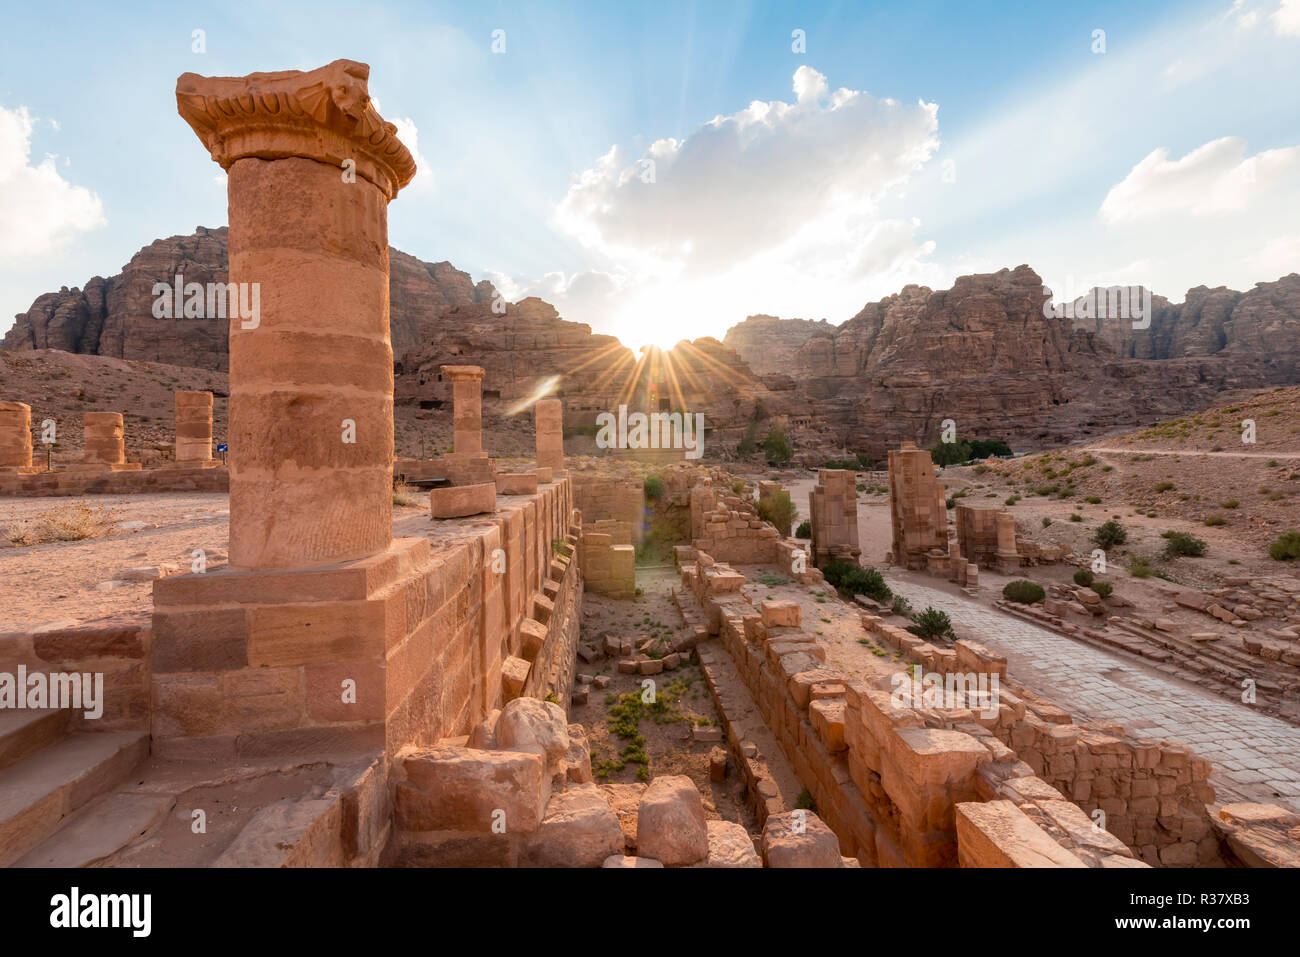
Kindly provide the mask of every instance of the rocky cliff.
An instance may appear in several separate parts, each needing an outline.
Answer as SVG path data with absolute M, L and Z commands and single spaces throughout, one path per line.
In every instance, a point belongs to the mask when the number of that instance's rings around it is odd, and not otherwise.
M 154 283 L 173 283 L 179 274 L 187 285 L 227 282 L 227 228 L 197 228 L 194 234 L 157 240 L 139 251 L 117 276 L 91 278 L 83 288 L 66 288 L 39 296 L 26 313 L 20 314 L 0 345 L 8 349 L 57 349 L 70 352 L 190 366 L 225 371 L 227 363 L 228 318 L 154 318 Z M 491 300 L 493 288 L 485 281 L 475 285 L 469 275 L 444 262 L 430 264 L 390 247 L 390 316 L 394 354 L 399 355 L 431 340 L 440 328 L 439 319 L 449 308 Z
M 438 370 L 444 364 L 482 365 L 486 408 L 511 418 L 532 398 L 549 391 L 564 397 L 569 428 L 588 426 L 620 404 L 651 410 L 705 412 L 713 451 L 735 448 L 746 434 L 760 439 L 772 427 L 785 428 L 809 463 L 852 450 L 879 456 L 903 438 L 933 445 L 944 419 L 953 419 L 960 436 L 997 438 L 1021 445 L 1060 444 L 1204 407 L 1223 391 L 1300 382 L 1300 275 L 1293 274 L 1244 292 L 1196 287 L 1178 305 L 1154 295 L 1150 327 L 1094 318 L 1052 318 L 1044 314 L 1043 280 L 1028 266 L 960 278 L 946 291 L 911 284 L 837 326 L 821 321 L 752 316 L 728 331 L 723 341 L 705 338 L 635 354 L 614 338 L 560 317 L 552 306 L 536 298 L 493 308 L 493 288 L 444 262 L 430 264 L 390 247 L 392 335 L 398 404 L 428 414 L 447 406 L 451 395 Z M 119 275 L 40 296 L 3 341 L 7 349 L 46 349 L 225 370 L 227 320 L 154 319 L 152 289 L 155 282 L 225 282 L 226 229 L 199 229 L 194 234 L 156 241 L 138 252 Z

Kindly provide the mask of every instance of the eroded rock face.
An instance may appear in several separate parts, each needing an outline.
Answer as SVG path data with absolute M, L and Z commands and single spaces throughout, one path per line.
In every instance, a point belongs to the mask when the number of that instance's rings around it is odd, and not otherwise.
M 227 367 L 229 318 L 154 318 L 154 283 L 174 284 L 176 275 L 183 275 L 185 283 L 225 283 L 228 279 L 228 229 L 199 227 L 193 234 L 157 240 L 137 252 L 117 276 L 91 278 L 82 289 L 65 289 L 40 296 L 3 339 L 4 349 L 59 349 L 63 351 L 169 363 L 224 371 Z M 391 347 L 398 357 L 441 334 L 440 319 L 452 307 L 491 300 L 493 293 L 489 283 L 474 284 L 470 276 L 445 262 L 428 263 L 389 247 Z
M 772 427 L 785 429 L 799 459 L 814 465 L 849 451 L 868 452 L 879 461 L 902 440 L 933 446 L 944 419 L 954 419 L 962 437 L 995 438 L 1023 447 L 1076 441 L 1207 406 L 1221 391 L 1300 382 L 1300 273 L 1259 284 L 1248 292 L 1196 286 L 1177 305 L 1155 294 L 1149 329 L 1122 320 L 1045 318 L 1043 280 L 1028 266 L 960 278 L 946 291 L 911 284 L 840 324 L 756 315 L 731 328 L 721 342 L 708 337 L 639 353 L 581 323 L 567 321 L 542 299 L 494 303 L 494 288 L 443 262 L 427 263 L 390 247 L 390 308 L 396 403 L 428 410 L 450 409 L 450 384 L 439 377 L 441 365 L 477 365 L 485 369 L 483 408 L 503 415 L 539 393 L 562 394 L 571 453 L 595 451 L 593 441 L 572 434 L 592 427 L 601 411 L 684 409 L 705 414 L 710 444 L 705 454 L 732 453 L 750 429 L 760 441 Z M 119 275 L 40 296 L 3 340 L 9 349 L 48 348 L 225 370 L 228 320 L 154 319 L 151 309 L 155 282 L 223 282 L 226 278 L 226 229 L 198 229 L 194 234 L 156 241 L 139 252 Z

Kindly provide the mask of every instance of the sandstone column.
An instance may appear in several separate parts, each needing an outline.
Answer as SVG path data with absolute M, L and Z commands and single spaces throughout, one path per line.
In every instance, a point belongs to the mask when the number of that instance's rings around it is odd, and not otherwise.
M 440 372 L 451 380 L 453 388 L 453 449 L 455 454 L 465 456 L 478 456 L 482 451 L 482 381 L 486 371 L 479 366 L 442 366 Z
M 124 444 L 124 427 L 122 414 L 109 412 L 88 412 L 83 414 L 83 462 L 87 464 L 120 465 L 125 463 Z
M 213 394 L 206 391 L 179 391 L 175 391 L 175 458 L 178 464 L 204 464 L 212 459 L 212 424 Z
M 0 401 L 0 468 L 28 468 L 32 466 L 31 410 L 29 405 L 20 402 Z
M 541 399 L 535 405 L 536 462 L 539 467 L 548 467 L 557 471 L 565 469 L 563 442 L 563 404 L 561 399 Z
M 230 565 L 235 568 L 264 569 L 319 565 L 367 557 L 389 547 L 392 532 L 393 368 L 389 329 L 387 204 L 415 173 L 413 158 L 369 101 L 367 65 L 341 59 L 317 70 L 251 74 L 245 77 L 207 78 L 185 73 L 177 82 L 178 110 L 228 175 L 230 297 L 258 307 L 229 321 Z

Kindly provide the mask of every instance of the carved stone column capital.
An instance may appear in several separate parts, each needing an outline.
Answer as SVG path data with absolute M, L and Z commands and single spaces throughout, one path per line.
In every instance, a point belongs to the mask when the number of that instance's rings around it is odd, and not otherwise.
M 241 77 L 205 77 L 189 72 L 178 77 L 176 92 L 178 109 L 223 170 L 242 158 L 278 159 L 300 156 L 342 168 L 352 159 L 357 174 L 376 185 L 390 201 L 413 177 L 417 168 L 409 151 L 397 137 L 396 127 L 379 116 L 368 94 L 369 65 L 341 59 L 315 70 L 256 73 Z

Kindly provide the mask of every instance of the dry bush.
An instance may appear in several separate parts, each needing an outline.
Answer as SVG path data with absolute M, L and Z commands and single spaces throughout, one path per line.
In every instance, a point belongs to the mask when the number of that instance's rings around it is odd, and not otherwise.
M 420 497 L 420 490 L 406 484 L 402 483 L 394 486 L 392 501 L 394 506 L 409 507 L 418 506 L 422 504 Z
M 5 527 L 5 537 L 14 544 L 20 546 L 29 546 L 55 542 L 77 541 L 100 536 L 110 532 L 118 521 L 116 509 L 108 505 L 92 506 L 83 502 L 57 504 L 30 518 L 12 523 Z

